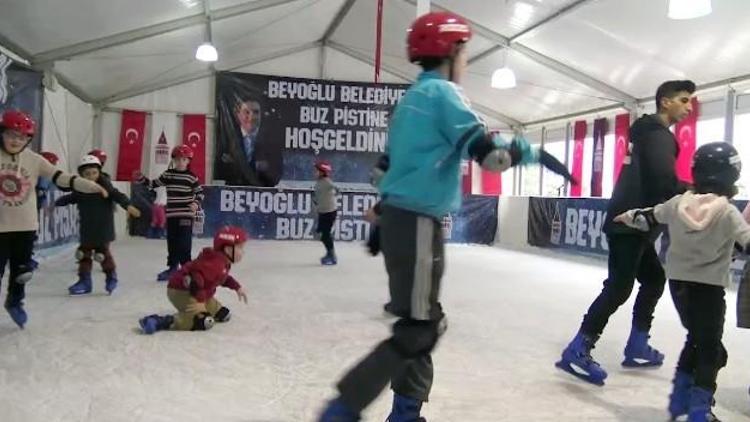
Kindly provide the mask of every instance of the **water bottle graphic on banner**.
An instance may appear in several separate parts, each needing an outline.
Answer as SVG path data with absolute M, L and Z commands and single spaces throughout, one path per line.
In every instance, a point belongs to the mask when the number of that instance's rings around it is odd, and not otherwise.
M 560 214 L 559 203 L 555 203 L 555 208 L 553 214 L 551 225 L 551 231 L 550 240 L 552 244 L 559 245 L 560 243 L 562 231 L 562 223 Z
M 205 215 L 203 209 L 199 209 L 195 214 L 194 220 L 193 231 L 193 235 L 202 235 L 204 231 L 204 227 Z
M 453 218 L 451 214 L 449 214 L 444 217 L 443 216 L 442 225 L 444 239 L 449 240 L 450 240 L 452 236 L 453 222 Z

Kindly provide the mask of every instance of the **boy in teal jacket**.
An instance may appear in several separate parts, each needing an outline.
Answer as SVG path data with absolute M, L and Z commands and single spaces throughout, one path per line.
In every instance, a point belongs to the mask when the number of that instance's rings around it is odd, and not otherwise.
M 481 118 L 473 111 L 458 85 L 467 65 L 465 43 L 471 38 L 471 30 L 464 19 L 454 14 L 441 12 L 424 15 L 413 23 L 408 36 L 409 61 L 420 64 L 424 70 L 396 107 L 390 121 L 388 148 L 389 166 L 378 186 L 381 194 L 380 243 L 389 277 L 390 309 L 400 319 L 394 324 L 392 337 L 377 345 L 374 350 L 345 375 L 338 385 L 340 396 L 329 403 L 320 420 L 324 422 L 340 422 L 359 421 L 360 412 L 372 402 L 390 382 L 394 393 L 393 409 L 388 420 L 392 422 L 423 422 L 419 414 L 423 402 L 427 401 L 431 387 L 433 371 L 430 353 L 446 328 L 446 320 L 438 299 L 444 264 L 443 259 L 444 244 L 441 227 L 442 217 L 460 206 L 461 160 L 470 158 L 481 164 L 485 170 L 501 172 L 515 165 L 539 162 L 540 152 L 521 139 L 508 143 L 492 136 Z

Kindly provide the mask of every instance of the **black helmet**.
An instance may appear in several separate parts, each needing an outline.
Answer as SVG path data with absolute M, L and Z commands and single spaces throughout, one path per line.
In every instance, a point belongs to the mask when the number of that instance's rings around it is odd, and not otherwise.
M 731 144 L 724 142 L 713 142 L 701 146 L 694 154 L 692 169 L 692 173 L 696 190 L 699 193 L 714 193 L 731 197 L 736 193 L 735 182 L 739 179 L 741 170 L 741 160 L 737 151 Z

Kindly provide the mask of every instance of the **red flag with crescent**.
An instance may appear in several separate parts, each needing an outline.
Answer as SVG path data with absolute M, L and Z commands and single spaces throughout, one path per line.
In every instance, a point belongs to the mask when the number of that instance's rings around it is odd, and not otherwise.
M 696 97 L 692 97 L 692 112 L 684 119 L 675 125 L 674 132 L 679 145 L 680 150 L 676 162 L 675 169 L 678 179 L 684 181 L 692 183 L 692 173 L 691 169 L 693 156 L 696 149 L 697 132 L 696 131 L 699 112 L 699 103 Z
M 571 174 L 574 178 L 580 182 L 582 182 L 583 173 L 584 140 L 587 133 L 587 121 L 576 121 L 574 125 L 574 133 L 573 154 Z M 572 185 L 570 193 L 571 197 L 580 197 L 582 193 L 582 183 L 579 183 L 576 185 Z
M 141 171 L 146 116 L 146 112 L 127 110 L 123 110 L 122 115 L 116 176 L 116 180 L 121 181 L 130 181 L 135 170 Z
M 190 169 L 199 179 L 201 184 L 205 184 L 206 164 L 205 156 L 206 154 L 206 116 L 202 114 L 188 114 L 183 116 L 183 128 L 182 143 L 191 147 L 194 153 L 194 157 L 191 163 Z
M 630 113 L 624 113 L 616 116 L 615 121 L 615 145 L 613 181 L 616 185 L 624 160 L 628 153 L 629 139 Z

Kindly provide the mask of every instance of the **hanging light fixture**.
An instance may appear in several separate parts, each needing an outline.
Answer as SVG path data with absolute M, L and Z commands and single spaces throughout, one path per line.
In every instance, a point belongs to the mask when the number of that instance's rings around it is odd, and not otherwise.
M 508 89 L 516 87 L 516 77 L 514 71 L 506 65 L 507 57 L 507 48 L 503 50 L 503 55 L 502 66 L 493 72 L 491 80 L 491 87 L 498 89 Z
M 491 87 L 498 89 L 508 89 L 516 87 L 516 78 L 515 74 L 513 70 L 507 67 L 503 67 L 494 71 L 492 76 L 491 83 Z
M 207 62 L 216 62 L 218 59 L 218 53 L 215 47 L 209 42 L 205 42 L 198 47 L 195 54 L 195 58 L 200 61 Z
M 669 19 L 684 20 L 698 18 L 710 14 L 712 11 L 712 7 L 711 0 L 669 0 L 668 15 Z

